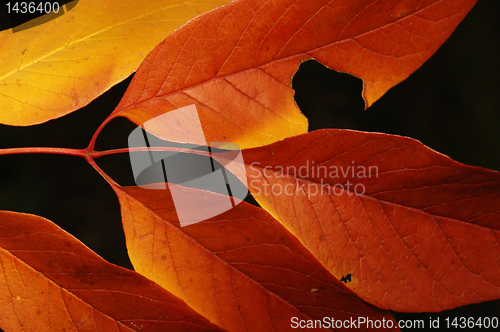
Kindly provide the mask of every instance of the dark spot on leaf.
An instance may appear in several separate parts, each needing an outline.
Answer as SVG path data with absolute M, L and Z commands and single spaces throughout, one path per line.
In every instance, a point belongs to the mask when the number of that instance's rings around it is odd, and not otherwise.
M 350 282 L 352 281 L 351 278 L 352 275 L 351 274 L 347 274 L 347 275 L 342 277 L 341 280 L 341 282 L 348 283 L 346 282 Z
M 95 287 L 95 281 L 93 279 L 95 278 L 91 276 L 86 276 L 81 278 L 80 279 L 80 283 L 89 285 L 93 287 L 94 285 Z
M 166 260 L 166 255 L 162 255 L 161 258 L 161 260 Z

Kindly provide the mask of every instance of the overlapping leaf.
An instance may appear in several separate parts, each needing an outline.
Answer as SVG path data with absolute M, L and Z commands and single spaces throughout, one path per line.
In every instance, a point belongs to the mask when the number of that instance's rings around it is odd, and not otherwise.
M 351 74 L 362 79 L 364 87 L 363 95 L 367 108 L 393 86 L 405 79 L 425 62 L 448 37 L 474 4 L 476 0 L 431 0 L 427 1 L 399 0 L 321 0 L 317 1 L 303 0 L 294 1 L 272 0 L 237 0 L 194 19 L 168 37 L 150 53 L 139 69 L 127 92 L 111 118 L 123 115 L 139 125 L 156 116 L 193 103 L 197 106 L 208 142 L 233 142 L 244 148 L 265 145 L 287 137 L 307 132 L 307 120 L 299 111 L 293 99 L 294 92 L 290 80 L 302 61 L 315 59 L 332 69 Z M 171 141 L 189 142 L 189 135 L 181 136 L 164 128 L 156 128 L 152 134 Z
M 130 258 L 136 270 L 186 301 L 190 306 L 218 325 L 230 331 L 292 331 L 292 318 L 303 319 L 321 319 L 331 317 L 337 320 L 356 320 L 360 317 L 389 320 L 393 319 L 389 313 L 367 305 L 330 274 L 297 240 L 266 212 L 243 202 L 225 213 L 204 222 L 180 228 L 171 195 L 169 190 L 150 190 L 137 187 L 115 187 L 115 191 L 120 199 L 123 222 Z M 204 213 L 198 207 L 200 190 L 184 188 L 184 194 L 182 198 L 191 202 L 193 212 Z M 397 327 L 396 322 L 392 320 L 393 326 Z M 228 197 L 219 196 L 222 200 Z
M 73 331 L 77 330 L 94 331 L 223 331 L 198 314 L 178 298 L 169 293 L 159 286 L 135 272 L 116 266 L 105 261 L 72 236 L 44 218 L 32 215 L 0 211 L 0 327 L 6 331 Z
M 259 203 L 290 230 L 338 279 L 350 273 L 353 281 L 347 285 L 366 301 L 379 307 L 400 311 L 438 311 L 472 303 L 500 298 L 500 173 L 493 171 L 461 164 L 424 146 L 416 140 L 387 134 L 365 133 L 346 130 L 320 130 L 288 139 L 268 146 L 244 151 L 248 188 Z
M 173 30 L 199 14 L 229 1 L 227 0 L 200 0 L 190 1 L 172 0 L 130 1 L 116 0 L 107 1 L 89 0 L 80 0 L 75 8 L 58 18 L 33 28 L 15 33 L 10 30 L 0 32 L 0 123 L 12 125 L 32 125 L 60 117 L 84 106 L 135 71 L 148 53 Z

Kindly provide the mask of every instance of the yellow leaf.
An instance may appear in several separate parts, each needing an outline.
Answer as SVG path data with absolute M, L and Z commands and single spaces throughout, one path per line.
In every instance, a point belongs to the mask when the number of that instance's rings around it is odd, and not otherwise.
M 197 0 L 191 1 L 169 0 L 152 0 L 148 1 L 122 0 L 99 1 L 95 0 L 80 0 L 75 8 L 58 18 L 33 28 L 14 33 L 10 30 L 0 31 L 0 123 L 24 126 L 41 123 L 60 117 L 84 106 L 135 71 L 148 53 L 172 31 L 192 18 L 206 11 L 228 2 L 228 0 Z

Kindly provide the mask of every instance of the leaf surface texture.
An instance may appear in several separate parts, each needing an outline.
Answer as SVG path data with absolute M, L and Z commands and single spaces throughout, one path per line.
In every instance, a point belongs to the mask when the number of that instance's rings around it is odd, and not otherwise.
M 495 171 L 461 164 L 426 147 L 414 139 L 392 135 L 331 129 L 317 131 L 287 139 L 268 146 L 244 151 L 244 159 L 247 166 L 248 188 L 260 205 L 286 226 L 339 280 L 347 274 L 352 274 L 352 282 L 346 284 L 366 301 L 379 307 L 404 312 L 440 311 L 463 305 L 496 299 L 500 296 L 500 222 L 500 174 Z
M 208 142 L 233 142 L 244 148 L 261 146 L 292 136 L 307 132 L 307 120 L 298 109 L 293 98 L 292 77 L 304 60 L 315 59 L 330 68 L 353 75 L 363 80 L 363 95 L 367 108 L 390 88 L 405 79 L 425 62 L 448 37 L 477 1 L 471 0 L 429 0 L 425 1 L 375 0 L 312 1 L 308 0 L 289 1 L 275 0 L 236 0 L 196 18 L 168 37 L 146 57 L 123 98 L 111 117 L 124 116 L 139 125 L 161 114 L 195 103 Z M 162 127 L 154 130 L 152 134 L 170 141 L 189 143 L 189 135 L 181 136 Z
M 42 123 L 65 115 L 84 106 L 135 71 L 148 53 L 171 32 L 194 17 L 229 1 L 221 0 L 208 0 L 182 1 L 178 0 L 120 1 L 81 0 L 71 11 L 55 19 L 35 27 L 15 33 L 10 30 L 0 31 L 0 123 L 4 124 L 24 126 Z
M 242 202 L 234 208 L 209 220 L 180 228 L 172 199 L 169 190 L 150 190 L 137 187 L 114 187 L 120 202 L 129 255 L 136 270 L 186 301 L 191 307 L 221 327 L 231 331 L 293 331 L 290 320 L 294 317 L 306 320 L 333 317 L 337 319 L 363 318 L 393 320 L 390 313 L 366 304 L 334 277 L 279 223 L 263 210 Z M 192 209 L 196 211 L 200 191 L 190 188 L 184 188 L 184 198 L 192 203 Z
M 38 216 L 4 211 L 0 211 L 0 301 L 2 310 L 0 322 L 1 328 L 7 331 L 22 330 L 41 331 L 45 330 L 72 331 L 80 330 L 95 331 L 223 331 L 191 309 L 181 300 L 137 273 L 106 262 L 75 238 L 48 220 Z

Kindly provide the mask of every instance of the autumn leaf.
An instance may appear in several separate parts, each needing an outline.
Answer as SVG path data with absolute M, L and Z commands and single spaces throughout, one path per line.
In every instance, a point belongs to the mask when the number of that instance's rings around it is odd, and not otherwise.
M 261 146 L 292 136 L 307 132 L 307 120 L 295 105 L 291 79 L 301 63 L 309 59 L 315 59 L 330 68 L 356 76 L 363 80 L 363 95 L 367 108 L 393 86 L 405 79 L 425 62 L 448 37 L 475 3 L 475 0 L 389 1 L 385 0 L 331 1 L 237 0 L 194 19 L 169 36 L 152 51 L 141 65 L 124 97 L 108 120 L 118 116 L 124 116 L 139 125 L 161 114 L 192 104 L 196 105 L 208 142 L 233 142 L 244 148 Z M 189 136 L 181 137 L 165 128 L 159 128 L 151 133 L 169 141 L 189 143 Z
M 92 331 L 222 331 L 190 308 L 181 300 L 154 283 L 135 272 L 119 267 L 105 261 L 72 236 L 48 220 L 38 216 L 4 211 L 0 211 L 0 306 L 2 310 L 0 317 L 0 327 L 7 331 L 83 330 Z
M 293 331 L 292 317 L 302 320 L 319 319 L 332 316 L 337 320 L 357 320 L 361 317 L 388 322 L 397 329 L 397 325 L 390 313 L 367 305 L 335 278 L 287 231 L 265 211 L 242 202 L 234 208 L 207 221 L 180 228 L 170 190 L 151 190 L 138 187 L 123 187 L 113 186 L 121 205 L 122 217 L 129 255 L 136 271 L 153 280 L 182 299 L 197 311 L 218 325 L 230 331 Z M 185 200 L 191 202 L 192 210 L 201 212 L 197 205 L 202 191 L 183 187 Z M 211 193 L 223 200 L 228 197 Z M 204 191 L 202 195 L 211 195 Z
M 12 30 L 0 31 L 0 123 L 23 126 L 36 124 L 60 117 L 84 106 L 135 71 L 148 53 L 173 30 L 199 14 L 229 1 L 228 0 L 186 1 L 175 0 L 127 1 L 110 0 L 105 2 L 96 0 L 81 0 L 70 12 L 44 24 L 14 34 Z
M 379 307 L 404 312 L 440 311 L 464 305 L 500 298 L 500 173 L 482 168 L 463 165 L 426 147 L 414 139 L 392 135 L 331 129 L 317 131 L 287 139 L 268 146 L 243 151 L 247 172 L 248 189 L 259 203 L 294 234 L 338 279 L 350 273 L 352 280 L 346 285 L 364 300 Z
M 329 316 L 339 321 L 375 320 L 398 329 L 390 311 L 435 311 L 500 298 L 499 223 L 500 173 L 459 164 L 411 139 L 390 135 L 337 130 L 325 130 L 288 138 L 307 131 L 307 121 L 293 102 L 292 77 L 301 62 L 314 58 L 330 68 L 362 78 L 366 107 L 418 68 L 443 43 L 474 4 L 475 0 L 387 0 L 289 1 L 239 0 L 198 17 L 175 32 L 148 55 L 120 104 L 96 132 L 86 149 L 32 147 L 1 149 L 0 155 L 27 153 L 52 153 L 82 157 L 111 184 L 119 199 L 129 255 L 137 273 L 107 263 L 66 232 L 39 216 L 0 211 L 0 277 L 1 327 L 10 330 L 40 330 L 263 331 L 294 331 L 293 319 L 315 322 Z M 145 4 L 109 2 L 96 5 L 90 0 L 58 19 L 30 30 L 36 35 L 0 33 L 2 64 L 14 63 L 1 82 L 11 92 L 0 99 L 8 102 L 0 114 L 25 126 L 67 114 L 91 100 L 135 69 L 146 51 L 149 34 L 162 37 L 173 29 L 149 30 L 148 25 L 169 26 L 164 14 L 176 20 L 187 3 L 164 9 L 159 1 Z M 118 116 L 125 116 L 155 135 L 177 142 L 191 142 L 189 136 L 203 137 L 202 142 L 234 142 L 245 148 L 274 144 L 242 151 L 246 164 L 228 164 L 235 151 L 208 153 L 243 181 L 265 210 L 241 202 L 231 210 L 205 221 L 181 228 L 169 190 L 149 190 L 138 187 L 119 187 L 93 160 L 118 153 L 145 151 L 142 147 L 95 152 L 95 141 L 102 128 Z M 144 122 L 192 103 L 197 105 L 204 133 L 185 118 L 149 130 Z M 229 199 L 214 193 L 210 201 L 197 190 L 169 183 L 184 199 L 191 215 L 205 214 L 212 201 Z M 200 148 L 192 153 L 206 155 Z

